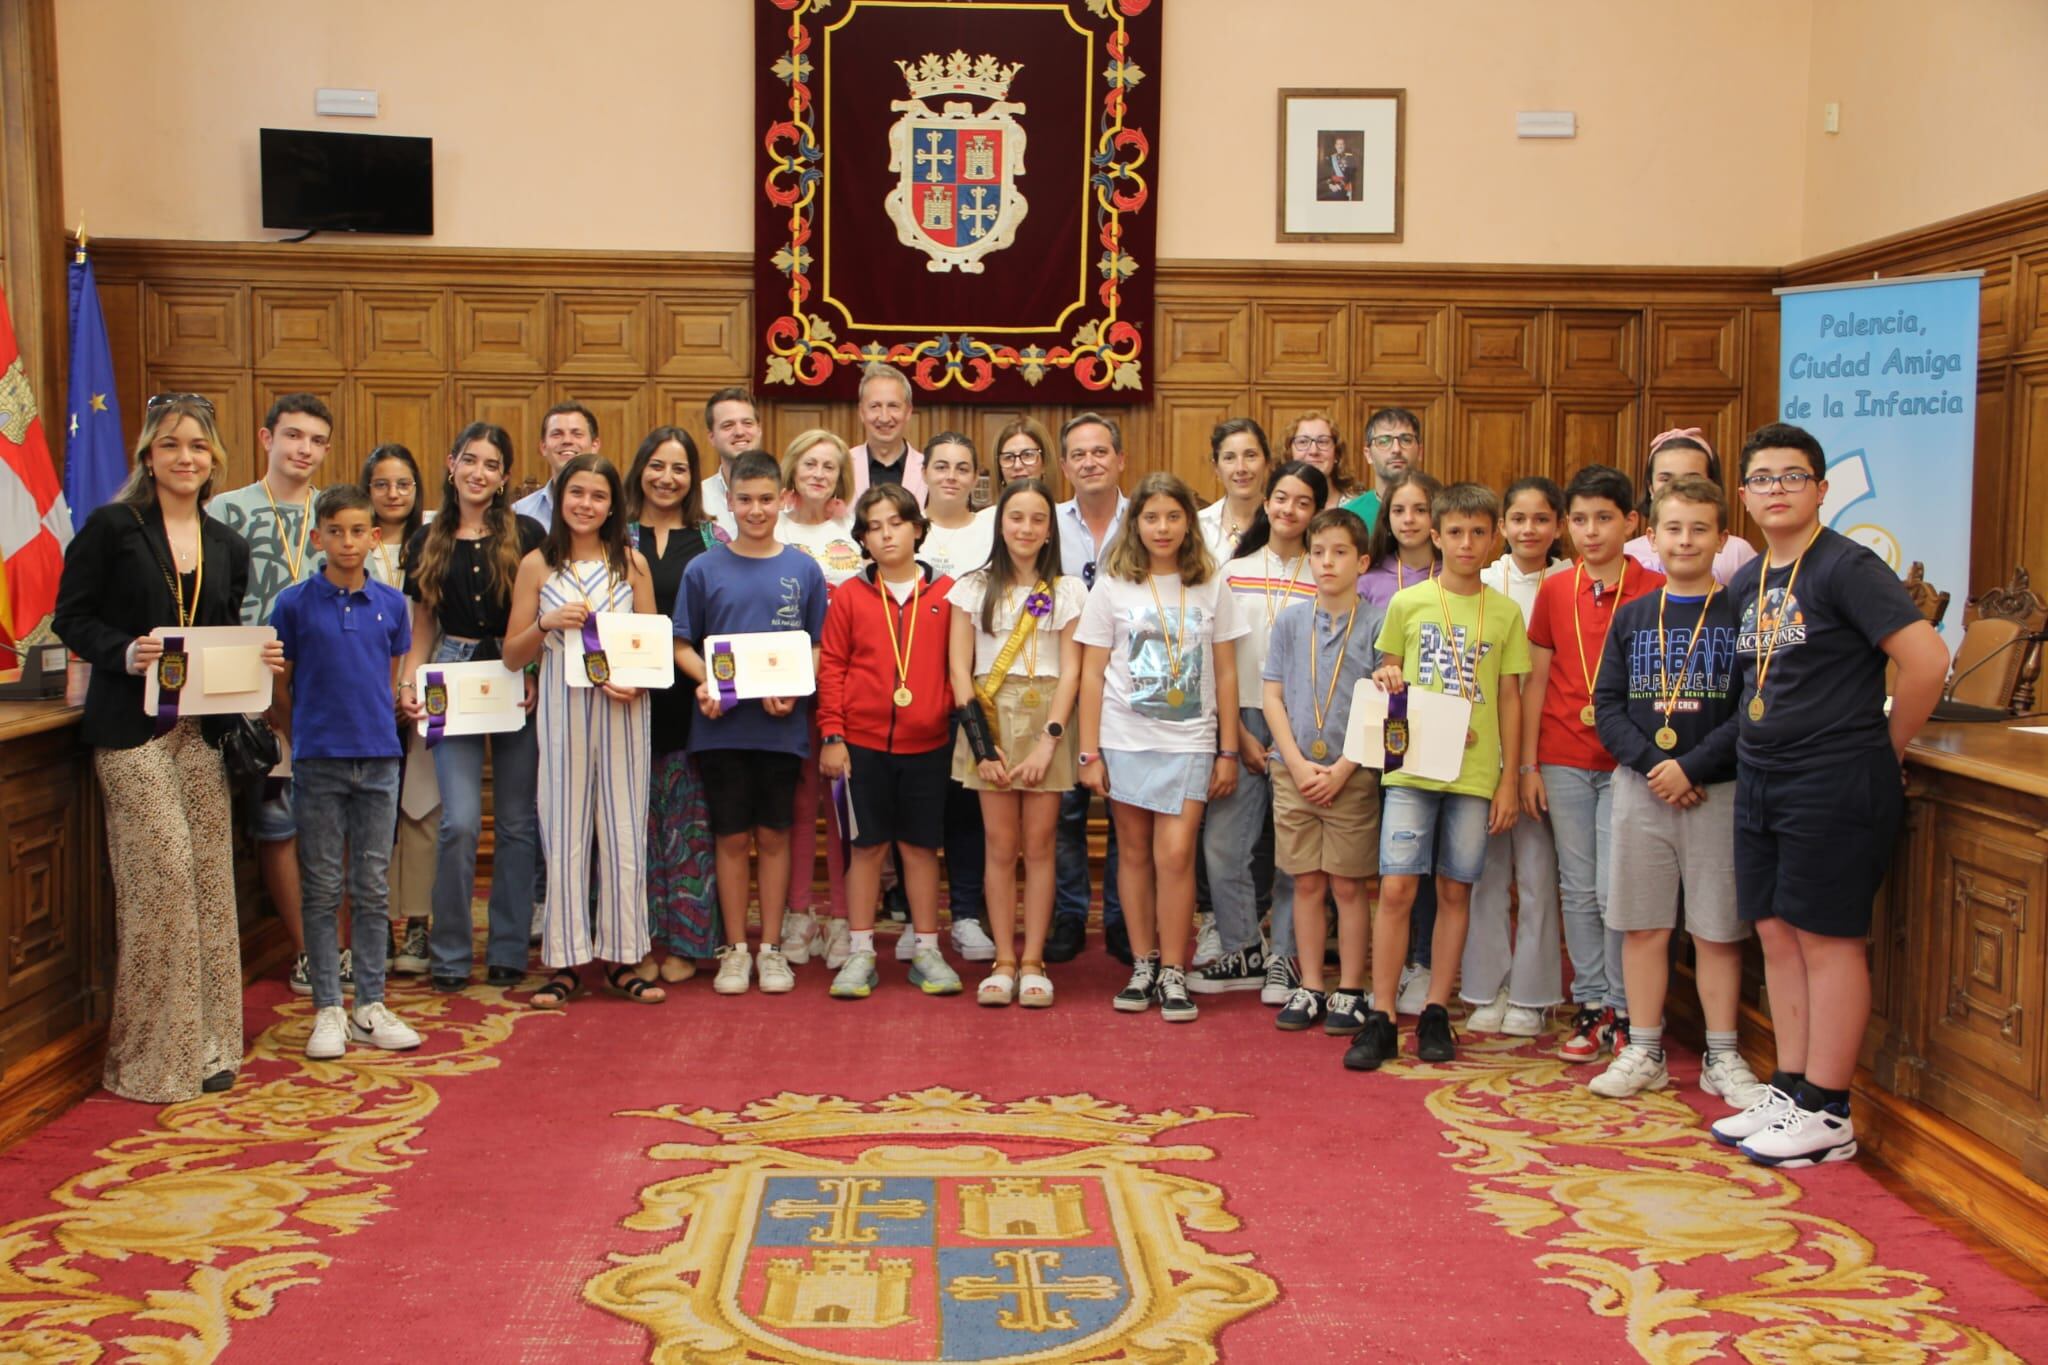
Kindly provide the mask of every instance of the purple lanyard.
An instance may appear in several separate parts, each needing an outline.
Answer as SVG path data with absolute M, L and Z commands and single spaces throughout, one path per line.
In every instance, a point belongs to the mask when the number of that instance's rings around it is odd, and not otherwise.
M 156 666 L 159 689 L 159 704 L 154 726 L 154 734 L 160 737 L 175 728 L 179 719 L 179 702 L 181 690 L 187 679 L 189 668 L 189 657 L 183 646 L 183 636 L 164 636 L 163 649 Z
M 736 705 L 739 700 L 735 684 L 736 672 L 736 662 L 729 642 L 721 641 L 714 645 L 710 671 L 716 683 L 722 710 Z
M 1405 687 L 1401 692 L 1390 694 L 1384 732 L 1383 748 L 1385 757 L 1384 772 L 1390 773 L 1400 770 L 1409 743 L 1408 692 Z
M 608 663 L 594 614 L 585 618 L 581 628 L 586 674 L 591 684 L 601 686 L 609 682 L 610 676 Z
M 443 673 L 436 668 L 422 671 L 424 687 L 423 697 L 427 718 L 427 727 L 424 739 L 425 746 L 432 750 L 444 737 L 448 700 L 447 688 Z

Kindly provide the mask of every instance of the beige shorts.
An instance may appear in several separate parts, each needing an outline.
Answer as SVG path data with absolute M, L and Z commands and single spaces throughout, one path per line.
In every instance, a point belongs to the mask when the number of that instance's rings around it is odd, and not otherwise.
M 1377 772 L 1364 768 L 1353 774 L 1330 807 L 1316 806 L 1303 798 L 1276 750 L 1270 760 L 1275 832 L 1275 866 L 1292 875 L 1319 872 L 1348 879 L 1376 876 L 1379 868 L 1380 791 Z
M 1042 679 L 1029 682 L 1015 677 L 1006 679 L 995 696 L 996 724 L 992 727 L 996 743 L 1012 763 L 1018 762 L 1041 732 L 1049 718 L 1056 682 Z M 1076 786 L 1077 735 L 1073 715 L 1065 718 L 1066 729 L 1043 779 L 1036 787 L 995 787 L 980 779 L 965 733 L 957 735 L 951 773 L 952 779 L 972 791 L 1027 791 L 1063 794 Z M 1037 693 L 1037 705 L 1026 705 L 1026 691 Z

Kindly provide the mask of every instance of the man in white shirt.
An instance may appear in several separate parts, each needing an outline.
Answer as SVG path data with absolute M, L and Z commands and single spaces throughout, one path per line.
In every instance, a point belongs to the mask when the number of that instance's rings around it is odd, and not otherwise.
M 532 493 L 514 503 L 514 512 L 534 519 L 544 528 L 551 528 L 554 514 L 553 483 L 562 467 L 578 455 L 597 452 L 600 446 L 598 421 L 588 408 L 574 401 L 567 401 L 550 408 L 543 416 L 540 434 L 540 448 L 549 468 L 547 480 Z
M 709 444 L 719 460 L 719 470 L 702 482 L 702 505 L 705 516 L 715 521 L 729 540 L 737 537 L 737 527 L 728 506 L 728 482 L 733 462 L 744 452 L 761 448 L 762 432 L 756 399 L 744 386 L 732 386 L 714 392 L 706 402 L 705 425 Z
M 859 390 L 859 415 L 865 440 L 850 451 L 855 499 L 875 482 L 895 482 L 905 487 L 922 505 L 927 495 L 923 474 L 924 455 L 908 443 L 907 432 L 913 404 L 911 385 L 901 370 L 882 362 L 872 362 L 864 368 Z

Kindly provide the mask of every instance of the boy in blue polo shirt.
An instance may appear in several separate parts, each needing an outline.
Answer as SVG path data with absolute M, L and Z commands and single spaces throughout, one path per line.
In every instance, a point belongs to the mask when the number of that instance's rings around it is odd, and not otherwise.
M 395 826 L 401 751 L 395 719 L 395 675 L 411 644 L 409 604 L 397 590 L 368 578 L 364 561 L 381 540 L 372 505 L 364 490 L 345 484 L 323 492 L 315 509 L 317 547 L 327 555 L 323 572 L 281 593 L 271 617 L 288 662 L 279 685 L 288 700 L 293 758 L 293 796 L 314 1022 L 304 1053 L 315 1060 L 340 1057 L 350 1040 L 393 1051 L 416 1048 L 422 1040 L 383 1001 L 388 943 L 387 870 Z M 353 916 L 354 1002 L 350 1012 L 341 1007 L 338 919 L 345 869 Z

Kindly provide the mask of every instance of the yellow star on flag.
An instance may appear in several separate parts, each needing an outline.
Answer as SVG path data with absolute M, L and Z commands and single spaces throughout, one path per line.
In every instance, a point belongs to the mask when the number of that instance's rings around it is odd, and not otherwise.
M 91 396 L 90 407 L 92 411 L 101 412 L 107 411 L 106 400 L 106 395 L 102 393 L 96 393 Z

